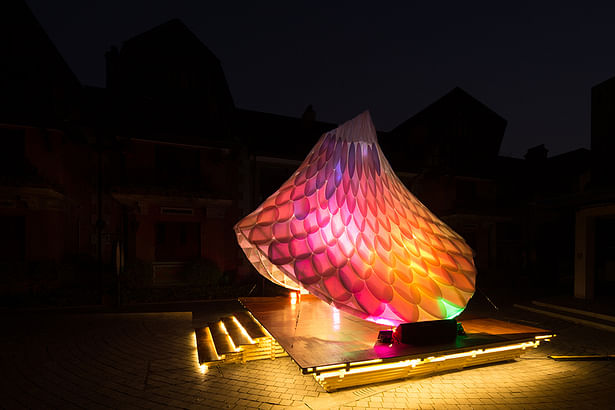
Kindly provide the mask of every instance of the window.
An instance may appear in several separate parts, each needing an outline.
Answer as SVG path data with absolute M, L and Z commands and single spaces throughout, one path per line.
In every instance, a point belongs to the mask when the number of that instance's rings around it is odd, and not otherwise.
M 165 186 L 194 187 L 199 184 L 200 176 L 200 150 L 163 145 L 157 145 L 155 152 L 155 172 L 156 182 Z
M 190 208 L 180 208 L 162 207 L 161 210 L 161 214 L 164 215 L 179 215 L 190 216 L 194 215 L 194 209 Z
M 522 238 L 522 231 L 520 223 L 504 222 L 498 222 L 496 226 L 496 233 L 498 241 L 520 241 Z
M 23 174 L 25 170 L 25 134 L 23 130 L 8 129 L 0 128 L 0 176 L 19 176 Z
M 13 261 L 23 261 L 25 257 L 25 216 L 0 216 L 0 226 L 2 227 L 0 230 L 0 262 Z
M 201 228 L 200 223 L 192 222 L 157 222 L 155 231 L 156 235 L 155 242 L 156 243 L 155 254 L 157 261 L 187 261 L 196 259 L 200 257 L 201 241 Z
M 476 185 L 474 181 L 466 180 L 456 180 L 456 197 L 458 204 L 463 205 L 468 205 L 477 199 Z

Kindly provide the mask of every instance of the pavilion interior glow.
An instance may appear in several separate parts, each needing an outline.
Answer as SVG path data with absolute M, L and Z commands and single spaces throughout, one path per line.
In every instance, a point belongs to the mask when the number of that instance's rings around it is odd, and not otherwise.
M 425 207 L 399 180 L 381 151 L 368 111 L 323 135 L 294 174 L 257 209 L 236 224 L 235 229 L 240 246 L 259 273 L 275 283 L 293 290 L 307 291 L 335 307 L 367 320 L 392 325 L 402 323 L 453 318 L 461 313 L 474 293 L 476 272 L 471 249 L 462 238 Z

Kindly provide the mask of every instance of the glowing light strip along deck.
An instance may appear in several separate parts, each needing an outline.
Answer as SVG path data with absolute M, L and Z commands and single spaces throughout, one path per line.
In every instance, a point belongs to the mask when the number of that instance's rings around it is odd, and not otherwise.
M 416 376 L 423 376 L 438 372 L 495 362 L 510 360 L 520 356 L 529 347 L 537 348 L 542 341 L 547 341 L 556 335 L 543 335 L 535 337 L 531 340 L 496 347 L 473 349 L 468 351 L 436 356 L 432 355 L 422 358 L 409 359 L 384 363 L 379 363 L 353 367 L 352 363 L 344 368 L 337 366 L 326 366 L 314 368 L 314 378 L 327 392 L 343 388 L 404 378 Z
M 398 363 L 418 359 L 423 360 L 426 358 L 436 357 L 445 358 L 437 360 L 444 360 L 459 357 L 474 356 L 478 354 L 508 350 L 510 346 L 516 346 L 523 343 L 527 343 L 548 342 L 557 335 L 554 334 L 549 334 L 545 335 L 529 336 L 513 341 L 504 341 L 492 342 L 488 344 L 489 347 L 477 348 L 476 346 L 451 350 L 458 350 L 454 353 L 441 354 L 440 356 L 434 356 L 433 352 L 422 355 L 421 354 L 403 355 L 395 357 L 384 358 L 353 362 L 346 362 L 305 368 L 301 370 L 303 374 L 318 374 L 329 371 L 344 369 L 347 373 L 350 368 L 359 368 L 364 366 L 377 365 L 387 365 L 391 363 Z M 447 351 L 443 350 L 440 353 Z

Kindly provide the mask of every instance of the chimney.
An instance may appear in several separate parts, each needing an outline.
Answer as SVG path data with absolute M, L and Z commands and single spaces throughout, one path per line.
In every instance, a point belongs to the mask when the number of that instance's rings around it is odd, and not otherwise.
M 547 157 L 548 150 L 543 143 L 534 147 L 528 149 L 524 157 L 526 161 L 533 163 L 537 163 L 545 161 Z
M 311 128 L 316 118 L 316 113 L 314 110 L 312 105 L 311 104 L 306 107 L 306 108 L 303 114 L 302 115 L 302 120 L 304 127 L 308 129 Z

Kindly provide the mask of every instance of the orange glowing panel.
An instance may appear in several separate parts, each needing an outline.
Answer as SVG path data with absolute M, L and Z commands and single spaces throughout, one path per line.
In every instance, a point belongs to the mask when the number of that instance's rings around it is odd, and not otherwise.
M 401 323 L 452 318 L 461 313 L 474 292 L 476 271 L 471 249 L 462 238 L 426 208 L 399 180 L 381 151 L 369 113 L 364 113 L 323 135 L 296 172 L 281 187 L 253 212 L 237 223 L 235 229 L 239 244 L 250 261 L 261 274 L 275 283 L 294 290 L 305 290 L 340 309 L 362 318 L 381 323 L 395 325 Z

